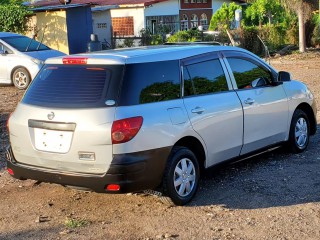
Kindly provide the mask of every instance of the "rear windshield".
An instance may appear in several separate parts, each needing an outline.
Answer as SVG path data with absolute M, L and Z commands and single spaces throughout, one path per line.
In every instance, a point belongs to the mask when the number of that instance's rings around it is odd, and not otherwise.
M 45 107 L 70 108 L 106 107 L 105 103 L 106 99 L 117 101 L 118 91 L 118 87 L 123 75 L 123 65 L 94 66 L 92 65 L 45 65 L 33 81 L 26 93 L 22 101 L 23 103 Z
M 1 39 L 16 49 L 21 52 L 28 52 L 46 50 L 50 50 L 50 48 L 43 44 L 35 40 L 25 36 L 15 36 L 11 37 L 8 37 Z

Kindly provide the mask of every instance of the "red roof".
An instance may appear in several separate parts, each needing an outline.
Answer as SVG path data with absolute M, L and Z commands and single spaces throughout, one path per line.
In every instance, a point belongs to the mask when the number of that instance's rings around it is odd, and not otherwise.
M 156 3 L 168 1 L 169 0 L 71 0 L 72 5 L 73 4 L 88 4 L 104 6 L 107 5 L 130 5 L 143 4 L 144 6 L 148 6 Z M 61 5 L 61 3 L 57 0 L 41 0 L 30 4 L 30 6 L 37 7 L 52 6 Z

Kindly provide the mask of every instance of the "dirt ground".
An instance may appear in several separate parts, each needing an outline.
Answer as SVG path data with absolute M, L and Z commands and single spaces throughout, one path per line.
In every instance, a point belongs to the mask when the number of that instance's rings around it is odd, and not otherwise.
M 5 170 L 5 162 L 4 149 L 8 142 L 8 137 L 5 126 L 8 117 L 24 93 L 10 86 L 0 86 L 0 196 L 0 239 L 157 239 L 289 239 L 320 239 L 320 157 L 318 148 L 320 143 L 319 133 L 312 138 L 308 149 L 305 153 L 294 155 L 279 149 L 238 163 L 225 165 L 209 170 L 200 184 L 200 188 L 194 200 L 185 207 L 169 207 L 153 196 L 141 194 L 111 195 L 77 191 L 53 184 L 41 183 L 29 180 L 21 181 L 11 178 Z M 290 71 L 295 79 L 299 79 L 307 84 L 312 90 L 320 107 L 320 51 L 305 54 L 288 56 L 274 59 L 270 62 L 276 69 Z M 318 113 L 318 123 L 320 118 Z

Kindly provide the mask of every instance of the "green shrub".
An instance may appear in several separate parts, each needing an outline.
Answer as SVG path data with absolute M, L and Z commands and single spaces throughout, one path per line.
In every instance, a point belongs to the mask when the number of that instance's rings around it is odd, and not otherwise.
M 240 31 L 239 36 L 240 34 L 240 46 L 256 54 L 261 55 L 264 53 L 264 49 L 262 44 L 258 37 L 259 32 L 258 27 L 254 26 L 252 27 L 243 27 Z
M 231 27 L 231 25 L 234 20 L 235 16 L 235 10 L 239 9 L 243 9 L 238 5 L 233 2 L 229 4 L 223 3 L 222 5 L 212 16 L 210 23 L 209 29 L 212 30 L 223 30 L 230 29 Z
M 311 38 L 312 42 L 312 45 L 315 46 L 319 47 L 320 45 L 320 25 L 319 25 L 315 27 L 313 33 L 312 40 Z
M 0 7 L 0 31 L 9 32 L 23 33 L 25 29 L 26 17 L 31 12 L 27 11 L 27 8 L 17 3 L 11 3 L 7 4 L 1 4 Z
M 157 45 L 163 44 L 164 42 L 163 38 L 161 34 L 157 34 L 153 35 L 148 29 L 144 29 L 144 28 L 140 30 L 140 35 L 141 39 L 139 43 L 140 46 Z
M 133 47 L 134 43 L 134 39 L 126 38 L 123 42 L 124 47 Z
M 190 30 L 184 31 L 179 31 L 177 32 L 166 40 L 169 42 L 193 42 L 199 40 L 201 40 L 202 36 L 201 32 L 197 30 L 191 29 Z
M 271 53 L 279 50 L 284 47 L 284 45 L 288 44 L 297 45 L 298 43 L 298 32 L 297 28 L 293 26 L 292 28 L 286 29 L 284 25 L 279 24 L 277 25 L 266 25 L 261 28 L 256 26 L 250 27 L 244 27 L 240 30 L 241 32 L 240 36 L 241 36 L 240 42 L 242 47 L 263 57 L 266 54 L 265 49 L 259 37 L 261 38 L 263 42 Z
M 315 13 L 312 19 L 312 23 L 313 22 L 315 26 L 312 34 L 311 42 L 313 46 L 315 46 L 320 47 L 320 15 L 317 13 Z
M 151 35 L 151 40 L 150 45 L 160 45 L 164 43 L 163 38 L 161 35 Z

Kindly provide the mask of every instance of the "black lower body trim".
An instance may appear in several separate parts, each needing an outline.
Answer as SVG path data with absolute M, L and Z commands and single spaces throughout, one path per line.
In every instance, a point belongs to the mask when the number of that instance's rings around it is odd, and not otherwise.
M 171 151 L 171 147 L 168 147 L 140 152 L 114 155 L 113 160 L 109 169 L 104 175 L 97 175 L 76 173 L 64 172 L 60 172 L 55 170 L 40 168 L 18 163 L 15 159 L 10 147 L 8 147 L 6 152 L 7 160 L 7 168 L 13 172 L 12 176 L 18 179 L 31 179 L 43 182 L 55 183 L 67 186 L 72 186 L 90 189 L 96 192 L 100 192 L 123 193 L 140 191 L 157 187 L 161 182 L 167 159 Z M 117 184 L 121 187 L 119 191 L 107 191 L 106 188 L 109 184 Z

